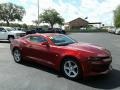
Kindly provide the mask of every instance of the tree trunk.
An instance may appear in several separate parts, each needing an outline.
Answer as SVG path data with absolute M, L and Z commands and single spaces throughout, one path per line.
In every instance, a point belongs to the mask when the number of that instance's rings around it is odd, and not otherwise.
M 51 28 L 53 29 L 54 24 L 50 24 Z
M 7 26 L 9 26 L 9 21 L 7 19 L 6 24 L 7 22 Z

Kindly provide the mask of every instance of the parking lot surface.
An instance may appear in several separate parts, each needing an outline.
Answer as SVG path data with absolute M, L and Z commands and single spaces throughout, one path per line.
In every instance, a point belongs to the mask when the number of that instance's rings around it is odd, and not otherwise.
M 94 77 L 88 78 L 84 80 L 80 80 L 76 81 L 69 80 L 61 76 L 55 71 L 51 69 L 38 64 L 34 63 L 25 62 L 24 64 L 19 64 L 15 63 L 10 51 L 9 44 L 7 41 L 0 41 L 0 90 L 102 90 L 100 89 L 104 90 L 106 89 L 111 90 L 109 89 L 116 90 L 120 90 L 120 35 L 116 35 L 107 33 L 73 33 L 68 35 L 70 36 L 76 40 L 82 42 L 84 42 L 96 44 L 100 46 L 102 46 L 110 50 L 112 54 L 113 60 L 112 64 L 113 68 L 112 72 L 107 75 L 103 76 Z

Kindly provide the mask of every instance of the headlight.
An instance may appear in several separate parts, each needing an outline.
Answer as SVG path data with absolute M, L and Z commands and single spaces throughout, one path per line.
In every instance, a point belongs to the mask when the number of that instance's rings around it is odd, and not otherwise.
M 88 59 L 92 61 L 98 61 L 102 59 L 99 57 L 89 57 Z
M 105 52 L 111 55 L 111 52 L 109 50 L 105 49 Z
M 106 56 L 104 57 L 89 57 L 88 60 L 90 61 L 94 61 L 92 62 L 97 61 L 105 61 L 105 62 L 113 60 L 112 59 L 112 57 L 110 56 Z

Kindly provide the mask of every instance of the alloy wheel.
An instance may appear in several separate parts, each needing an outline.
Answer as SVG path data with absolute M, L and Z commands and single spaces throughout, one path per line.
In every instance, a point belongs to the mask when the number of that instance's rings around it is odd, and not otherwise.
M 79 68 L 75 61 L 70 61 L 72 60 L 68 61 L 70 60 L 66 61 L 65 60 L 64 67 L 64 71 L 67 76 L 71 78 L 73 78 L 77 77 L 77 76 L 79 72 Z
M 19 50 L 17 49 L 15 50 L 14 50 L 13 54 L 15 62 L 19 62 L 17 63 L 21 62 L 21 54 Z

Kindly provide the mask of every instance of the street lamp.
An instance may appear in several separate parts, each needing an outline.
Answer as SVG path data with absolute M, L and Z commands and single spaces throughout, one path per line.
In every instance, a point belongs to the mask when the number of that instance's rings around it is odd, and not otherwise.
M 39 26 L 39 0 L 38 1 L 38 28 Z

